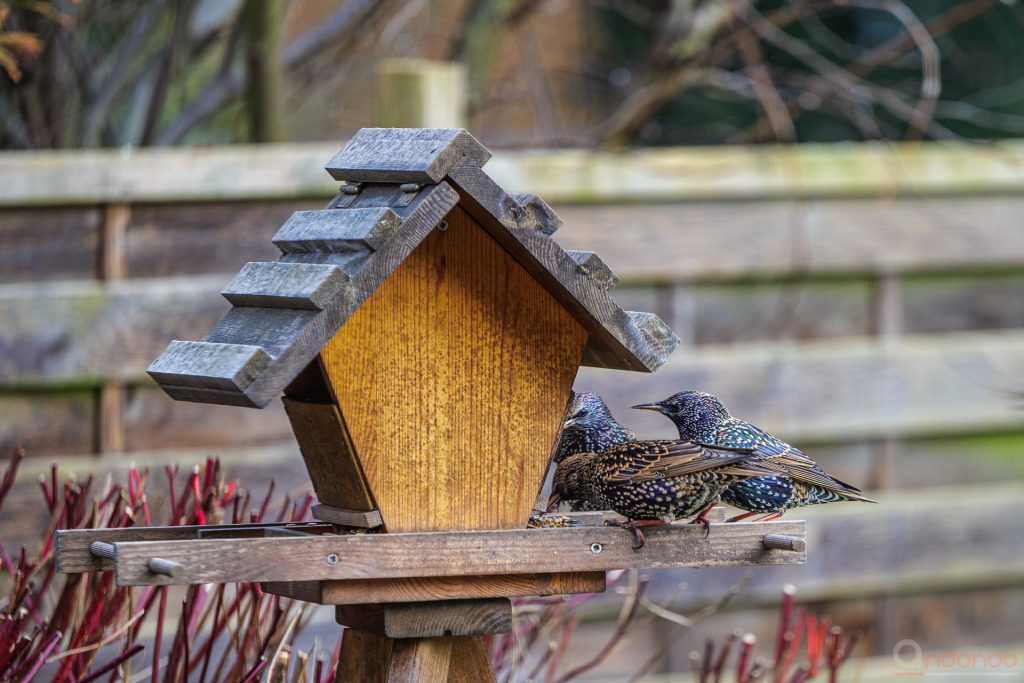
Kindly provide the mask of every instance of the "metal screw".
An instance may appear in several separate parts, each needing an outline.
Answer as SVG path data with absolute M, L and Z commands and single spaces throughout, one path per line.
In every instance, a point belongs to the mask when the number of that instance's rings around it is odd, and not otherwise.
M 595 542 L 591 544 L 590 549 L 593 554 L 597 554 L 601 553 L 603 549 L 603 544 Z
M 332 553 L 326 556 L 326 561 L 328 565 L 336 565 L 339 563 L 340 559 L 338 555 L 334 553 Z
M 446 231 L 448 228 L 448 224 L 446 220 L 441 220 L 437 226 L 438 231 Z

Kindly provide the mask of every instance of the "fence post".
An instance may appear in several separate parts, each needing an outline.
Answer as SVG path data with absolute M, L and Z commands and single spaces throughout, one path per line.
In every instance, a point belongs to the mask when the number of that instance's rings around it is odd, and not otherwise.
M 418 59 L 383 59 L 376 64 L 376 116 L 377 126 L 389 127 L 459 128 L 465 126 L 466 74 L 465 65 L 459 63 Z

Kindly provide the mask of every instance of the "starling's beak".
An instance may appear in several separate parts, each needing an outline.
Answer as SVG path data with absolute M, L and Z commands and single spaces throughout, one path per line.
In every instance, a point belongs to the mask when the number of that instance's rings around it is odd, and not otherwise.
M 654 402 L 656 403 L 650 403 L 640 404 L 632 406 L 633 409 L 649 410 L 664 413 L 666 408 L 660 403 Z
M 569 428 L 577 423 L 577 419 L 574 417 L 570 417 L 564 421 L 562 429 Z
M 561 501 L 561 496 L 556 492 L 552 492 L 549 499 L 546 512 L 550 513 L 554 512 L 557 508 Z

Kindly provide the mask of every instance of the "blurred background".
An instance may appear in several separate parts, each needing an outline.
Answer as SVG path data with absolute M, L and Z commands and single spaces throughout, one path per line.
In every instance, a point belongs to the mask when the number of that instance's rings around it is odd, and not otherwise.
M 337 189 L 321 167 L 361 126 L 465 126 L 496 154 L 486 169 L 507 191 L 540 193 L 566 221 L 555 237 L 564 247 L 596 251 L 622 279 L 614 297 L 626 309 L 658 312 L 685 342 L 656 376 L 582 370 L 576 387 L 603 393 L 618 417 L 644 436 L 672 436 L 667 420 L 627 408 L 689 387 L 718 393 L 732 410 L 803 448 L 836 476 L 876 492 L 882 505 L 836 504 L 790 516 L 808 519 L 809 561 L 805 567 L 759 568 L 728 608 L 690 628 L 658 618 L 639 622 L 586 680 L 624 680 L 647 662 L 656 681 L 689 670 L 689 652 L 740 627 L 771 641 L 780 587 L 793 582 L 803 603 L 868 636 L 865 651 L 879 659 L 861 674 L 888 676 L 894 644 L 911 638 L 927 650 L 1021 650 L 1024 643 L 1024 156 L 1024 31 L 1024 7 L 1012 0 L 769 2 L 741 0 L 175 0 L 0 1 L 0 453 L 22 444 L 29 455 L 0 518 L 6 548 L 38 539 L 48 520 L 35 479 L 56 459 L 66 471 L 122 474 L 129 465 L 191 464 L 213 453 L 246 484 L 299 488 L 307 479 L 281 406 L 260 411 L 172 402 L 143 373 L 171 339 L 200 339 L 229 306 L 217 293 L 246 262 L 277 258 L 269 237 L 292 211 L 322 207 Z M 651 572 L 647 596 L 686 614 L 720 598 L 745 572 L 733 569 Z M 566 659 L 585 662 L 611 637 L 622 598 L 612 593 L 589 604 Z M 333 633 L 330 612 L 315 627 Z

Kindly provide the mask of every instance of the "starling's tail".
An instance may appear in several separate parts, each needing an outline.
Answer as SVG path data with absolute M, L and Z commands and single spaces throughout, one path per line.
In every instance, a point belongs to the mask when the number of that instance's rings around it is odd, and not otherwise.
M 877 503 L 878 501 L 869 498 L 860 493 L 859 490 L 855 491 L 849 490 L 835 491 L 842 500 L 858 501 L 870 503 Z

